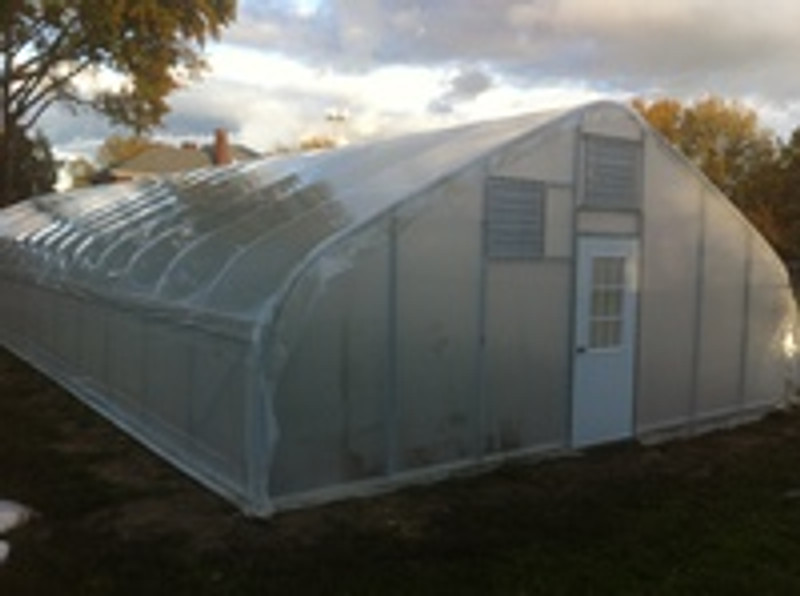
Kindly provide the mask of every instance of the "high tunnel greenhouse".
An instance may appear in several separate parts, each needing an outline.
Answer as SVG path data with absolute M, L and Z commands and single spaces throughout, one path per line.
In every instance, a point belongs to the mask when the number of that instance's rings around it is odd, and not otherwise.
M 796 306 L 785 269 L 766 242 L 719 191 L 628 108 L 604 102 L 576 108 L 427 132 L 310 155 L 273 158 L 143 182 L 118 184 L 37 197 L 0 212 L 0 340 L 127 432 L 208 487 L 253 514 L 435 478 L 457 469 L 512 456 L 563 451 L 617 440 L 665 437 L 749 420 L 787 401 L 796 383 Z

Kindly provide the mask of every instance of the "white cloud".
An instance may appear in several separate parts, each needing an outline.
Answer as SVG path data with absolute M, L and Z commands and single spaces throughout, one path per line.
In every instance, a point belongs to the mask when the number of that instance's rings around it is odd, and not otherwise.
M 281 51 L 333 66 L 397 63 L 429 64 L 475 60 L 492 63 L 495 68 L 527 69 L 530 75 L 588 80 L 604 77 L 630 89 L 659 86 L 675 86 L 682 90 L 704 85 L 704 76 L 725 72 L 718 80 L 722 92 L 746 92 L 749 78 L 742 66 L 754 65 L 769 72 L 760 81 L 775 85 L 775 93 L 787 93 L 780 79 L 793 78 L 793 63 L 800 49 L 797 25 L 800 20 L 800 4 L 792 0 L 727 0 L 724 4 L 707 0 L 678 0 L 650 2 L 631 0 L 441 0 L 434 3 L 408 0 L 338 0 L 315 12 L 313 18 L 299 19 L 271 4 L 268 10 L 245 3 L 242 22 L 236 27 L 231 39 L 246 39 L 264 49 Z M 259 41 L 242 33 L 262 23 L 280 24 L 280 35 Z
M 350 115 L 347 128 L 355 137 L 419 127 L 428 119 L 427 107 L 431 97 L 441 94 L 448 85 L 444 69 L 396 65 L 383 66 L 364 73 L 317 68 L 277 55 L 267 55 L 250 49 L 221 46 L 214 50 L 210 60 L 214 70 L 214 77 L 175 96 L 173 104 L 185 114 L 196 111 L 234 120 L 232 127 L 241 134 L 242 140 L 262 148 L 268 148 L 277 143 L 291 144 L 301 137 L 328 132 L 331 126 L 326 117 L 330 109 L 346 110 Z
M 273 0 L 241 0 L 239 21 L 223 34 L 223 42 L 209 48 L 212 70 L 205 81 L 173 95 L 165 135 L 205 136 L 216 126 L 230 127 L 235 139 L 261 149 L 332 130 L 352 136 L 367 136 L 564 105 L 604 96 L 624 99 L 637 94 L 665 94 L 686 98 L 712 93 L 743 99 L 756 106 L 767 124 L 784 133 L 800 124 L 800 81 L 796 76 L 796 56 L 800 55 L 800 4 L 792 0 L 725 0 L 679 0 L 647 2 L 639 0 Z M 59 111 L 47 118 L 45 130 L 59 144 L 79 145 L 92 136 L 109 130 L 96 119 L 72 121 Z M 346 123 L 333 124 L 324 118 L 329 109 L 345 110 L 351 115 Z

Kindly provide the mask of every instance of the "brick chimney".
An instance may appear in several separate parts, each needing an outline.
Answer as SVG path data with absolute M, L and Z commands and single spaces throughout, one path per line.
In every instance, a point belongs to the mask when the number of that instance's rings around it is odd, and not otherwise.
M 227 130 L 221 128 L 215 129 L 215 138 L 213 155 L 214 157 L 214 165 L 222 165 L 229 164 L 233 161 L 232 154 L 229 142 Z

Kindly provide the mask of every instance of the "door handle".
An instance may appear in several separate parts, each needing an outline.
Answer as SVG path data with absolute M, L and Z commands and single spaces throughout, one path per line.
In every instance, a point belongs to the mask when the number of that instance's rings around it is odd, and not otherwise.
M 587 352 L 587 347 L 585 346 L 578 346 L 576 349 L 576 353 L 581 354 L 583 354 Z

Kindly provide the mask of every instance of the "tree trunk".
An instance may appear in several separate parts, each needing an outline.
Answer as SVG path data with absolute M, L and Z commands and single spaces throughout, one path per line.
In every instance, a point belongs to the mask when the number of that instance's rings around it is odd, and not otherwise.
M 17 133 L 13 122 L 7 109 L 4 109 L 3 120 L 3 127 L 2 144 L 0 151 L 3 157 L 2 170 L 2 184 L 0 187 L 0 208 L 8 206 L 17 200 L 14 176 L 15 178 L 16 138 Z
M 0 153 L 2 157 L 2 164 L 0 188 L 0 208 L 11 204 L 18 199 L 15 184 L 15 170 L 16 150 L 18 146 L 17 137 L 20 131 L 15 120 L 10 98 L 12 74 L 14 64 L 15 24 L 16 16 L 20 7 L 20 1 L 16 0 L 9 3 L 4 20 L 4 39 L 9 50 L 5 52 L 3 57 L 2 86 L 0 90 L 2 97 L 2 138 L 0 138 Z

